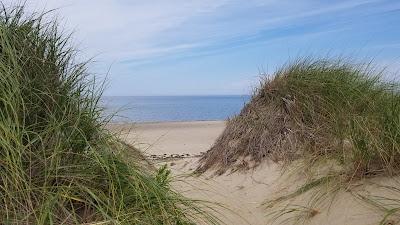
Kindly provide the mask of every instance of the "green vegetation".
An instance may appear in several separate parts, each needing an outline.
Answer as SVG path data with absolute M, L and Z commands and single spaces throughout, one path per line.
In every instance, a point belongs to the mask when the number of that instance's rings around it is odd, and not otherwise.
M 69 38 L 62 35 L 56 23 L 46 21 L 42 15 L 25 15 L 22 6 L 9 9 L 4 7 L 0 12 L 0 208 L 0 220 L 2 224 L 80 224 L 84 223 L 99 224 L 191 224 L 201 221 L 205 223 L 217 223 L 215 218 L 204 212 L 205 206 L 183 197 L 170 189 L 168 172 L 164 167 L 157 172 L 150 171 L 137 160 L 127 160 L 128 148 L 103 128 L 108 120 L 101 117 L 102 109 L 97 105 L 102 89 L 97 87 L 86 68 L 86 63 L 77 63 L 75 57 L 76 52 L 69 46 Z
M 282 162 L 291 162 L 298 159 L 306 160 L 308 168 L 329 162 L 339 166 L 338 170 L 353 178 L 382 174 L 389 175 L 397 175 L 400 170 L 400 102 L 399 85 L 395 83 L 387 83 L 381 80 L 381 73 L 377 73 L 368 66 L 351 65 L 339 60 L 300 60 L 276 72 L 273 80 L 266 80 L 262 86 L 256 92 L 251 101 L 238 116 L 230 120 L 226 130 L 216 143 L 203 159 L 203 164 L 200 171 L 216 166 L 223 169 L 243 165 L 238 160 L 249 157 L 258 164 L 266 158 Z
M 201 164 L 197 171 L 202 172 L 214 168 L 219 174 L 229 171 L 244 170 L 254 168 L 264 161 L 271 160 L 281 164 L 290 171 L 305 177 L 305 181 L 291 192 L 266 202 L 265 205 L 269 211 L 268 215 L 275 221 L 306 221 L 315 215 L 318 207 L 331 201 L 339 191 L 344 191 L 378 207 L 386 214 L 384 221 L 389 217 L 399 217 L 399 198 L 387 196 L 372 197 L 352 190 L 352 186 L 363 184 L 365 178 L 378 177 L 386 177 L 389 181 L 400 173 L 400 84 L 396 82 L 386 82 L 382 77 L 384 71 L 375 70 L 370 64 L 363 65 L 349 63 L 344 60 L 322 59 L 300 59 L 282 68 L 271 78 L 266 78 L 255 92 L 251 100 L 237 116 L 228 121 L 227 128 L 214 145 L 201 160 Z M 301 195 L 307 200 L 305 205 L 296 205 L 295 199 Z M 387 190 L 399 191 L 399 182 L 386 187 Z M 296 185 L 291 184 L 291 189 Z

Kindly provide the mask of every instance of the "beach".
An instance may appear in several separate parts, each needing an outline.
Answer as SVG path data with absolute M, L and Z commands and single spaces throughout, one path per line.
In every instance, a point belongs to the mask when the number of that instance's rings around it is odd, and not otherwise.
M 147 157 L 158 167 L 167 164 L 171 170 L 174 177 L 173 187 L 187 197 L 212 202 L 211 206 L 218 211 L 217 216 L 226 224 L 240 225 L 245 224 L 270 224 L 274 222 L 271 216 L 267 218 L 268 211 L 263 205 L 269 199 L 292 190 L 287 186 L 298 187 L 304 177 L 282 179 L 281 167 L 277 164 L 272 162 L 267 162 L 253 170 L 246 172 L 239 172 L 217 176 L 210 172 L 197 177 L 191 174 L 197 166 L 202 153 L 207 151 L 225 128 L 225 121 L 198 121 L 194 122 L 172 122 L 125 124 L 112 124 L 107 127 L 117 133 L 126 142 L 142 150 Z M 313 209 L 315 214 L 312 218 L 305 217 L 310 224 L 320 225 L 324 224 L 338 225 L 346 224 L 359 225 L 376 224 L 379 220 L 380 214 L 352 198 L 350 193 L 340 192 L 336 195 L 336 199 L 328 209 Z M 372 187 L 368 187 L 372 194 L 379 191 Z M 303 197 L 294 204 L 305 203 Z M 302 218 L 284 218 L 291 221 Z M 282 224 L 291 224 L 287 222 Z M 353 210 L 345 210 L 350 208 Z
M 138 148 L 147 155 L 180 154 L 185 154 L 196 155 L 208 150 L 225 127 L 225 121 L 195 121 L 193 122 L 167 122 L 145 123 L 139 123 L 133 124 L 129 123 L 121 124 L 114 124 L 108 125 L 112 130 L 117 132 L 124 141 Z
M 298 1 L 294 4 L 288 1 L 158 1 L 95 1 L 4 0 L 0 9 L 0 151 L 0 224 L 35 224 L 42 225 L 65 224 L 212 225 L 305 225 L 400 225 L 400 84 L 398 51 L 400 36 L 397 25 L 400 20 L 400 5 L 392 1 Z
M 117 132 L 124 141 L 140 149 L 150 158 L 155 155 L 160 157 L 154 161 L 156 165 L 162 165 L 167 164 L 172 171 L 176 179 L 173 186 L 186 196 L 217 203 L 223 204 L 223 207 L 217 207 L 220 212 L 219 218 L 228 224 L 263 224 L 263 210 L 258 208 L 265 196 L 258 195 L 267 185 L 262 183 L 271 178 L 270 176 L 264 177 L 262 173 L 256 173 L 251 176 L 247 176 L 247 174 L 235 174 L 231 176 L 213 176 L 209 174 L 200 177 L 194 176 L 186 176 L 194 170 L 202 153 L 208 150 L 225 128 L 225 121 L 194 121 L 192 122 L 171 122 L 149 123 L 127 124 L 112 124 L 108 126 L 112 131 Z M 223 208 L 227 206 L 227 210 Z

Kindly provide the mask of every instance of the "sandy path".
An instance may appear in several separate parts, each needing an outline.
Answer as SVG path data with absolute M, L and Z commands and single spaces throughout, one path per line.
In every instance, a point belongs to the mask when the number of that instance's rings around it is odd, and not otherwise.
M 271 217 L 266 217 L 269 211 L 261 205 L 267 200 L 271 199 L 283 193 L 289 193 L 288 187 L 294 187 L 305 179 L 301 177 L 282 181 L 280 167 L 273 163 L 266 163 L 255 170 L 245 173 L 236 173 L 228 175 L 216 176 L 205 174 L 199 177 L 187 176 L 196 168 L 199 155 L 208 150 L 225 127 L 225 121 L 203 121 L 199 122 L 180 122 L 110 125 L 110 129 L 119 133 L 121 137 L 129 143 L 145 151 L 148 156 L 157 155 L 157 159 L 152 161 L 157 165 L 168 164 L 177 180 L 173 185 L 180 192 L 189 197 L 223 204 L 227 209 L 219 209 L 220 213 L 219 217 L 227 224 L 237 225 L 248 224 L 272 224 Z M 289 220 L 281 224 L 291 224 L 302 221 L 305 217 L 309 224 L 318 225 L 360 225 L 379 224 L 382 215 L 363 203 L 354 199 L 349 192 L 339 192 L 333 204 L 326 207 L 311 208 L 312 216 L 306 211 L 298 217 L 290 215 Z M 296 204 L 307 206 L 302 196 Z M 379 193 L 378 189 L 369 187 L 371 193 Z M 183 155 L 182 159 L 178 157 L 167 158 L 173 154 Z
M 225 121 L 198 121 L 196 122 L 178 122 L 156 123 L 126 124 L 116 124 L 110 125 L 110 129 L 119 133 L 122 138 L 130 144 L 141 149 L 148 155 L 170 156 L 176 154 L 185 155 L 185 158 L 176 158 L 156 161 L 158 165 L 168 164 L 176 177 L 177 182 L 174 183 L 175 188 L 190 197 L 220 203 L 229 209 L 219 208 L 221 215 L 219 215 L 226 224 L 263 224 L 264 216 L 264 212 L 259 206 L 262 202 L 267 197 L 268 193 L 262 191 L 268 186 L 265 182 L 271 181 L 275 177 L 264 173 L 246 174 L 240 174 L 229 176 L 225 176 L 213 177 L 209 175 L 199 177 L 185 176 L 191 173 L 197 166 L 198 156 L 203 152 L 207 151 L 225 128 Z
M 120 133 L 122 138 L 126 141 L 150 155 L 155 154 L 161 155 L 166 154 L 185 154 L 183 153 L 196 154 L 208 150 L 225 127 L 225 121 L 198 121 L 194 122 L 178 122 L 156 123 L 121 124 L 116 124 L 110 125 L 110 128 Z

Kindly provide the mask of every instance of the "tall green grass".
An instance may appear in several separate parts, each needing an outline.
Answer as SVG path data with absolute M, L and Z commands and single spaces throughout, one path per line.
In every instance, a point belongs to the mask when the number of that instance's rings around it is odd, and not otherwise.
M 228 123 L 227 128 L 208 153 L 203 157 L 200 171 L 215 167 L 222 170 L 240 165 L 240 160 L 244 157 L 248 157 L 257 165 L 267 158 L 277 161 L 290 162 L 300 159 L 307 161 L 306 167 L 310 168 L 320 162 L 337 164 L 350 177 L 358 178 L 377 174 L 394 175 L 398 174 L 400 170 L 400 83 L 389 83 L 381 79 L 382 73 L 368 65 L 359 65 L 350 63 L 343 60 L 327 59 L 300 59 L 284 67 L 275 73 L 272 79 L 267 78 L 256 91 L 251 100 L 244 108 L 239 115 L 231 119 Z
M 400 83 L 396 81 L 391 82 L 382 78 L 386 71 L 375 69 L 371 63 L 359 64 L 347 59 L 317 58 L 301 58 L 284 66 L 270 77 L 266 76 L 254 93 L 251 100 L 237 116 L 228 121 L 226 129 L 209 151 L 204 155 L 197 171 L 202 172 L 209 169 L 216 169 L 218 174 L 230 171 L 251 169 L 266 161 L 271 160 L 283 165 L 287 175 L 299 175 L 304 181 L 296 187 L 292 183 L 288 189 L 293 191 L 268 200 L 265 204 L 269 216 L 278 221 L 284 217 L 299 222 L 299 214 L 305 221 L 322 205 L 334 199 L 328 196 L 334 196 L 341 191 L 352 192 L 353 184 L 362 184 L 363 179 L 374 177 L 385 177 L 389 180 L 400 173 Z M 298 198 L 305 198 L 305 205 L 289 205 Z M 398 190 L 398 185 L 391 188 Z
M 69 37 L 62 34 L 57 23 L 46 21 L 42 15 L 26 15 L 23 7 L 3 8 L 0 12 L 0 209 L 0 220 L 2 224 L 80 224 L 84 223 L 97 224 L 192 224 L 197 222 L 212 223 L 219 222 L 212 216 L 205 213 L 204 206 L 181 196 L 170 189 L 169 182 L 169 173 L 164 167 L 156 173 L 145 168 L 136 160 L 127 159 L 127 147 L 103 128 L 108 119 L 102 118 L 102 110 L 98 105 L 102 90 L 94 82 L 94 78 L 87 72 L 87 62 L 76 62 L 76 51 L 70 47 Z
M 398 82 L 387 82 L 382 79 L 382 72 L 375 69 L 369 64 L 365 65 L 358 65 L 345 62 L 341 60 L 301 60 L 279 72 L 272 85 L 277 90 L 272 93 L 268 85 L 260 91 L 276 101 L 281 101 L 282 107 L 286 108 L 293 123 L 292 132 L 296 132 L 297 139 L 302 143 L 294 154 L 294 159 L 301 157 L 308 160 L 307 168 L 321 160 L 326 163 L 326 159 L 335 161 L 350 178 L 356 178 L 383 174 L 388 175 L 397 175 L 400 171 L 400 87 Z
M 389 216 L 398 216 L 396 205 L 389 206 L 383 201 L 371 201 L 372 197 L 360 195 L 360 190 L 352 188 L 353 184 L 363 184 L 363 179 L 374 177 L 385 177 L 389 181 L 400 173 L 400 85 L 397 81 L 389 82 L 382 78 L 385 71 L 375 69 L 371 64 L 357 64 L 344 60 L 320 59 L 322 60 L 302 59 L 279 71 L 276 77 L 261 88 L 259 93 L 284 108 L 289 117 L 290 123 L 289 131 L 296 141 L 296 150 L 283 153 L 281 159 L 292 164 L 294 170 L 305 172 L 307 179 L 300 187 L 292 193 L 267 202 L 266 205 L 271 208 L 280 205 L 281 209 L 275 210 L 270 210 L 271 214 L 280 217 L 284 212 L 287 217 L 286 209 L 292 207 L 290 201 L 302 195 L 306 196 L 305 206 L 299 207 L 295 205 L 290 213 L 299 222 L 297 210 L 306 207 L 314 210 L 329 204 L 340 191 L 350 192 L 368 203 L 373 203 L 386 215 L 382 221 L 386 221 Z M 397 197 L 393 196 L 391 203 L 398 203 Z M 303 222 L 309 219 L 307 213 L 302 218 Z M 397 186 L 387 186 L 387 189 L 393 189 L 397 190 Z M 388 198 L 384 196 L 380 197 L 374 196 L 380 199 Z
M 386 221 L 388 217 L 398 216 L 396 205 L 389 206 L 382 199 L 388 200 L 386 196 L 376 197 L 383 201 L 372 201 L 370 196 L 360 195 L 360 190 L 351 188 L 354 183 L 363 184 L 362 179 L 374 177 L 387 177 L 387 182 L 400 173 L 400 85 L 396 82 L 389 82 L 383 79 L 384 72 L 373 68 L 371 64 L 356 64 L 347 62 L 343 60 L 313 60 L 307 59 L 298 61 L 278 72 L 275 78 L 260 89 L 260 93 L 272 101 L 279 102 L 289 116 L 291 126 L 289 128 L 296 140 L 296 151 L 284 153 L 281 157 L 284 161 L 295 162 L 291 165 L 298 171 L 305 172 L 308 178 L 300 187 L 292 193 L 265 203 L 276 218 L 293 214 L 291 218 L 296 218 L 296 222 L 309 220 L 308 214 L 300 215 L 298 210 L 306 207 L 313 210 L 328 204 L 333 201 L 335 196 L 341 191 L 349 192 L 370 204 L 374 203 L 386 215 L 381 222 Z M 301 195 L 306 195 L 305 206 L 291 206 L 290 202 Z M 399 203 L 397 197 L 393 196 L 391 203 Z M 397 186 L 387 186 L 387 189 L 393 189 L 397 190 Z M 275 206 L 277 210 L 271 210 Z M 287 212 L 288 207 L 291 211 Z

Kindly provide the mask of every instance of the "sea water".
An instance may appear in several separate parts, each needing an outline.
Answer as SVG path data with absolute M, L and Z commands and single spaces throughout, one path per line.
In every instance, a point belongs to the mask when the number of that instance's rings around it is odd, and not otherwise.
M 245 104 L 250 98 L 250 96 L 244 95 L 231 95 L 227 96 L 106 96 L 101 99 L 101 104 L 105 109 L 105 115 L 115 114 L 111 122 L 154 122 L 177 121 L 194 121 L 217 120 L 225 120 L 239 113 Z

